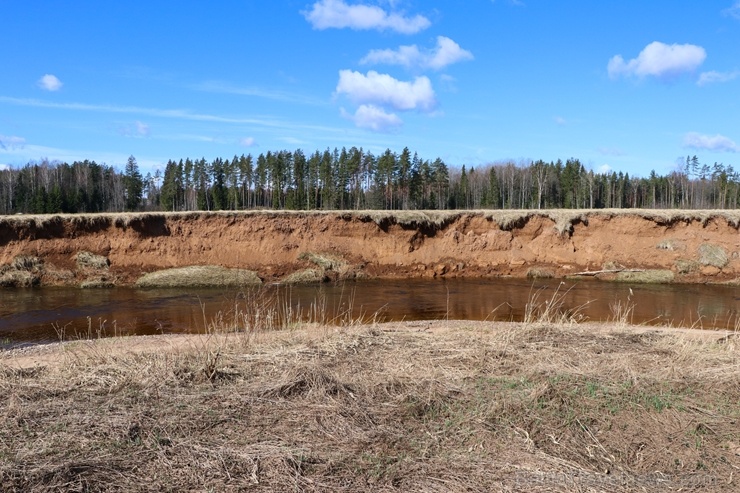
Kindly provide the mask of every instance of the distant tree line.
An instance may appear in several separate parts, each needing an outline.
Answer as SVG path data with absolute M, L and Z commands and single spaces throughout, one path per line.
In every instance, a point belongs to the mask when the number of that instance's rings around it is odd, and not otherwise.
M 702 164 L 696 156 L 687 156 L 669 175 L 659 176 L 653 170 L 648 177 L 632 177 L 620 172 L 599 173 L 586 169 L 578 159 L 519 163 L 504 162 L 469 168 L 450 169 L 441 159 L 427 160 L 405 148 L 398 154 L 388 150 L 378 155 L 353 147 L 304 154 L 303 150 L 267 152 L 254 158 L 251 154 L 211 160 L 190 158 L 167 162 L 164 170 L 142 176 L 135 158 L 131 156 L 122 170 L 92 161 L 27 163 L 24 167 L 0 170 L 0 214 L 150 211 L 231 210 L 264 208 L 300 210 L 372 209 L 481 209 L 596 208 L 737 208 L 740 191 L 740 173 L 720 163 Z

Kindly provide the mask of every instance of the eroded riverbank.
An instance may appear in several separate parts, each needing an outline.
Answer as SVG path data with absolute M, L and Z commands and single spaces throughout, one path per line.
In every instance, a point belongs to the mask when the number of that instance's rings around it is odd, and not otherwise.
M 310 282 L 363 278 L 527 277 L 538 278 L 590 277 L 638 282 L 732 282 L 740 278 L 740 213 L 733 211 L 609 210 L 576 211 L 552 210 L 548 211 L 441 211 L 278 212 L 274 211 L 26 216 L 0 217 L 0 284 L 7 286 L 56 285 L 95 287 L 135 285 L 147 274 L 169 269 L 201 268 L 195 271 L 178 270 L 174 286 L 208 278 L 210 283 Z

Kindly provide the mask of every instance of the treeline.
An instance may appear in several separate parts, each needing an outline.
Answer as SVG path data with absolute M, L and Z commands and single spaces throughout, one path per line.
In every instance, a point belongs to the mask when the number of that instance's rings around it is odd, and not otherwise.
M 541 160 L 518 165 L 510 162 L 490 165 L 477 169 L 466 170 L 465 166 L 451 177 L 449 204 L 455 208 L 535 209 L 542 208 L 592 208 L 718 209 L 737 208 L 740 195 L 740 172 L 721 163 L 715 163 L 711 166 L 699 163 L 697 156 L 687 156 L 685 161 L 677 164 L 675 170 L 664 176 L 657 175 L 654 170 L 646 177 L 633 177 L 621 172 L 600 173 L 588 170 L 576 159 L 548 163 Z
M 126 210 L 138 210 L 143 207 L 157 207 L 144 195 L 146 183 L 150 185 L 147 190 L 153 197 L 157 194 L 156 178 L 149 175 L 144 179 L 140 174 L 136 160 L 132 155 L 128 160 L 123 173 L 111 166 L 87 160 L 71 164 L 42 162 L 38 163 L 30 163 L 19 169 L 12 168 L 0 170 L 0 214 L 36 213 L 118 212 Z
M 167 162 L 164 170 L 142 176 L 135 158 L 131 155 L 123 170 L 91 161 L 69 163 L 30 163 L 22 167 L 0 170 L 0 214 L 30 213 L 147 211 L 228 210 L 264 208 L 304 210 L 363 209 L 458 209 L 617 208 L 737 208 L 740 191 L 740 173 L 720 163 L 710 166 L 699 162 L 697 156 L 689 156 L 668 175 L 660 176 L 653 172 L 647 177 L 631 177 L 620 172 L 599 173 L 586 169 L 578 159 L 519 163 L 503 162 L 477 167 L 450 169 L 441 159 L 425 160 L 405 147 L 400 154 L 388 150 L 378 155 L 353 147 L 306 154 L 301 150 L 268 152 L 255 158 L 251 155 L 235 156 L 231 159 L 188 159 Z

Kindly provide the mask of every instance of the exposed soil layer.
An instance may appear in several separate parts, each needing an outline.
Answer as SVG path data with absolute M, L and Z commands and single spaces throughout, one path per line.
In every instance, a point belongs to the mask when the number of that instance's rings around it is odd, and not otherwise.
M 0 286 L 77 285 L 88 287 L 134 284 L 143 275 L 160 270 L 192 266 L 215 266 L 253 271 L 265 282 L 306 278 L 328 280 L 364 277 L 546 277 L 589 276 L 632 282 L 733 282 L 740 277 L 740 213 L 733 211 L 596 210 L 590 211 L 414 211 L 393 213 L 380 211 L 338 212 L 222 212 L 23 216 L 0 216 Z M 312 269 L 312 276 L 294 275 Z

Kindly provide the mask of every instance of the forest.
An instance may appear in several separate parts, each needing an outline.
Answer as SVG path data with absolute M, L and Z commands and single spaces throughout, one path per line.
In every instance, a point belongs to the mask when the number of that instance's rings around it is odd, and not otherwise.
M 0 170 L 0 214 L 26 214 L 96 212 L 273 209 L 305 210 L 384 209 L 391 210 L 422 209 L 655 208 L 707 209 L 737 208 L 740 191 L 740 173 L 730 165 L 700 163 L 698 156 L 688 156 L 676 165 L 675 170 L 664 176 L 651 172 L 648 177 L 631 177 L 620 172 L 599 173 L 586 169 L 578 159 L 572 158 L 562 161 L 499 162 L 477 167 L 450 168 L 441 159 L 427 160 L 405 148 L 399 153 L 388 150 L 378 155 L 354 147 L 314 152 L 308 156 L 301 150 L 268 151 L 254 158 L 251 154 L 230 158 L 169 160 L 164 168 L 143 176 L 133 155 L 122 169 L 88 160 L 70 163 L 41 161 Z

